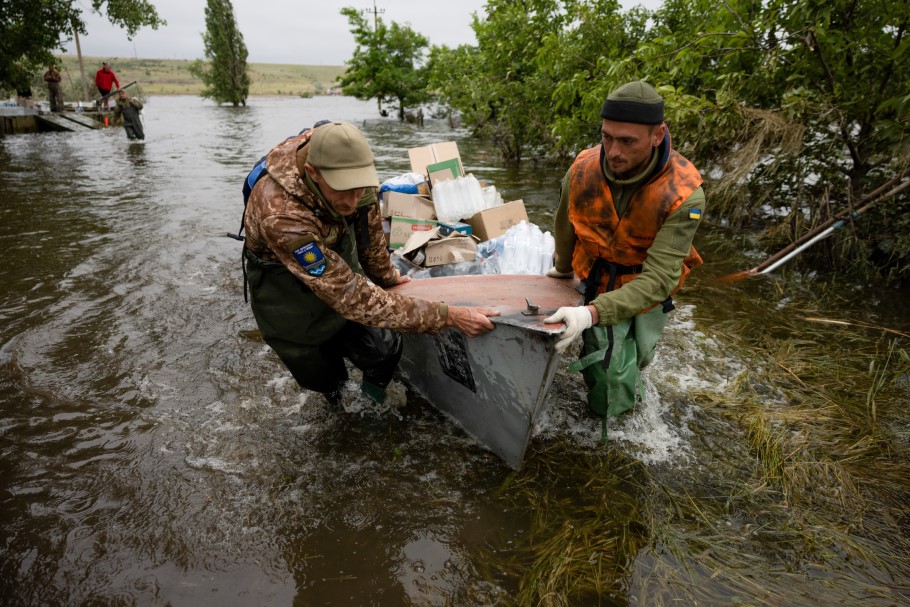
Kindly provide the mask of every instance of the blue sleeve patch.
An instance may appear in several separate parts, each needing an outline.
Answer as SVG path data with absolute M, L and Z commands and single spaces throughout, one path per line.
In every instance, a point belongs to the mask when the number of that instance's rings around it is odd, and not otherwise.
M 299 246 L 293 250 L 293 254 L 297 261 L 308 274 L 315 277 L 321 276 L 324 272 L 327 265 L 325 257 L 323 253 L 316 242 L 309 242 Z
M 690 209 L 689 212 L 689 218 L 692 219 L 700 219 L 703 212 L 699 209 Z

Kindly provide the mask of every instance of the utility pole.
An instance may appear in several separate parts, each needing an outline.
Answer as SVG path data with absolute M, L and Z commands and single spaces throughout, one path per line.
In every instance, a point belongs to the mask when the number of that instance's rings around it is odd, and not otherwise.
M 377 0 L 373 0 L 373 8 L 371 9 L 368 8 L 362 9 L 362 12 L 367 14 L 372 13 L 373 17 L 374 25 L 374 43 L 378 42 L 376 39 L 376 35 L 378 28 L 378 15 L 384 14 L 385 10 L 384 8 L 377 8 L 376 1 Z M 377 97 L 377 105 L 380 115 L 382 114 L 381 98 Z
M 81 50 L 81 47 L 77 29 L 75 24 L 72 24 L 76 47 L 81 78 L 82 92 L 83 95 L 82 100 L 86 101 L 89 99 L 88 92 L 88 87 Z
M 381 9 L 377 8 L 375 0 L 374 0 L 372 9 L 367 8 L 362 10 L 363 13 L 372 13 L 374 22 L 374 34 L 378 27 L 378 14 L 384 14 L 385 9 Z

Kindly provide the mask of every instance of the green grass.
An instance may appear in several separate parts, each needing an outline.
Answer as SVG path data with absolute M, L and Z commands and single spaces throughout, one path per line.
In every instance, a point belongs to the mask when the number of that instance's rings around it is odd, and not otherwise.
M 251 82 L 250 96 L 284 95 L 293 96 L 307 96 L 323 94 L 336 85 L 337 78 L 346 70 L 343 66 L 301 65 L 248 63 Z M 203 87 L 202 82 L 190 74 L 189 70 L 192 60 L 107 58 L 121 85 L 137 80 L 143 95 L 199 95 Z M 64 94 L 67 99 L 77 98 L 81 80 L 78 60 L 75 55 L 58 56 L 63 77 Z M 96 91 L 93 82 L 95 72 L 100 67 L 102 59 L 97 57 L 82 57 L 91 97 Z

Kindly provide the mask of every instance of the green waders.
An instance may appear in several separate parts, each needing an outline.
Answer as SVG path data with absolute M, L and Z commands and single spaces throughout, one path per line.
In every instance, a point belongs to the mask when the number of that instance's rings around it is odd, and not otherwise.
M 644 392 L 640 380 L 640 371 L 652 361 L 658 341 L 666 324 L 666 315 L 674 309 L 672 298 L 668 297 L 653 309 L 616 324 L 608 326 L 594 326 L 582 332 L 583 344 L 579 359 L 569 365 L 569 371 L 581 371 L 588 390 L 588 403 L 591 410 L 604 417 L 602 439 L 606 439 L 607 417 L 618 415 L 633 408 L 638 398 L 644 398 Z M 584 296 L 585 306 L 596 297 L 603 272 L 609 272 L 605 292 L 613 291 L 617 276 L 641 273 L 642 266 L 627 266 L 597 259 L 592 266 L 587 277 L 577 288 Z
M 402 341 L 398 332 L 352 323 L 340 316 L 299 281 L 283 264 L 261 260 L 249 251 L 245 251 L 246 267 L 252 311 L 265 341 L 278 355 L 299 385 L 306 389 L 330 395 L 336 394 L 348 376 L 343 358 L 347 358 L 363 372 L 363 391 L 380 403 L 384 397 L 384 389 L 391 380 L 402 353 Z
M 568 366 L 571 371 L 581 371 L 588 390 L 588 404 L 593 411 L 605 417 L 616 416 L 634 407 L 638 395 L 643 396 L 643 388 L 640 381 L 640 370 L 645 368 L 653 359 L 657 344 L 666 323 L 666 314 L 659 305 L 650 311 L 609 327 L 596 326 L 582 332 L 583 344 L 580 358 Z M 612 349 L 609 360 L 605 362 L 605 357 L 610 348 L 609 329 L 613 332 Z

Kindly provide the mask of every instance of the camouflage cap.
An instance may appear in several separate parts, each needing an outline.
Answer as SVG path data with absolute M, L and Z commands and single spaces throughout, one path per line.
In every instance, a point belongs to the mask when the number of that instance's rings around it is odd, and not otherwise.
M 661 124 L 664 120 L 664 101 L 660 94 L 649 84 L 642 81 L 633 81 L 619 87 L 609 94 L 603 105 L 601 113 L 601 118 L 622 122 L 628 122 L 644 124 Z
M 369 187 L 379 187 L 378 177 L 374 164 L 374 158 L 368 143 L 362 133 L 353 125 L 343 122 L 331 122 L 315 129 L 308 145 L 307 163 L 317 169 L 331 188 L 340 191 Z

